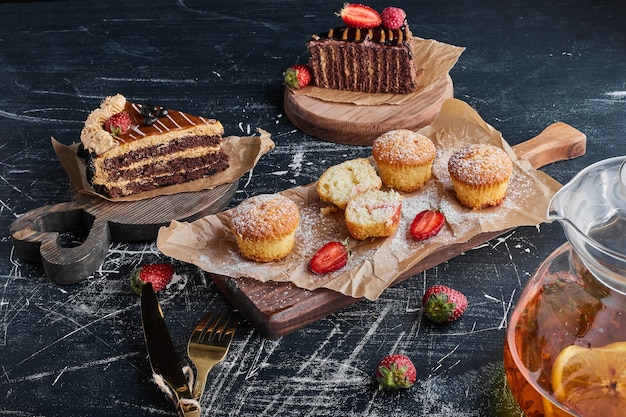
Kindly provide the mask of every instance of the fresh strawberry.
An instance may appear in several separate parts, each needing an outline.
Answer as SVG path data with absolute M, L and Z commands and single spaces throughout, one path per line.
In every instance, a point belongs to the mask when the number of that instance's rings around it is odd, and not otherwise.
M 113 134 L 113 135 L 122 134 L 129 130 L 132 124 L 132 120 L 130 116 L 126 111 L 122 111 L 113 115 L 105 121 L 104 128 L 107 131 Z
M 347 247 L 347 240 L 343 242 L 335 241 L 329 242 L 322 246 L 311 259 L 309 265 L 311 271 L 316 274 L 323 274 L 335 271 L 345 266 L 347 263 L 350 253 Z
M 382 23 L 383 27 L 393 30 L 401 28 L 405 23 L 406 18 L 406 14 L 403 9 L 396 7 L 387 7 L 381 12 Z
M 344 6 L 337 14 L 343 21 L 346 26 L 354 28 L 367 29 L 379 26 L 382 22 L 382 18 L 378 12 L 370 7 L 364 5 L 351 3 L 353 4 L 345 4 Z
M 158 264 L 151 264 L 138 267 L 133 270 L 130 275 L 130 285 L 134 292 L 140 295 L 143 285 L 148 282 L 152 283 L 155 292 L 162 291 L 171 280 L 174 272 L 173 268 L 170 264 L 160 263 Z
M 379 361 L 375 373 L 377 381 L 379 385 L 379 390 L 386 389 L 403 389 L 410 388 L 415 382 L 417 373 L 414 365 L 410 359 L 406 356 L 401 354 L 394 354 L 385 357 Z
M 423 311 L 427 318 L 435 322 L 440 323 L 450 322 L 459 318 L 464 312 L 469 304 L 464 294 L 445 285 L 435 285 L 428 288 L 422 299 Z
M 410 226 L 410 233 L 413 238 L 417 240 L 424 240 L 434 236 L 442 229 L 445 223 L 445 217 L 443 213 L 440 209 L 431 209 L 422 211 L 416 215 Z
M 284 72 L 284 81 L 286 85 L 293 88 L 298 89 L 302 88 L 310 84 L 312 80 L 312 72 L 311 68 L 307 65 L 303 64 L 298 64 L 292 66 Z

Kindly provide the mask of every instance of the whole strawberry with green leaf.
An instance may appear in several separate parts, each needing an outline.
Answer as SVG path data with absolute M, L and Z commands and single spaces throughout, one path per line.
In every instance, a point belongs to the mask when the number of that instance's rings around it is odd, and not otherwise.
M 380 390 L 387 389 L 404 389 L 409 388 L 415 383 L 417 375 L 416 369 L 410 358 L 402 354 L 394 354 L 385 357 L 378 362 L 375 373 L 376 379 Z
M 453 321 L 459 318 L 464 312 L 468 306 L 468 302 L 466 296 L 460 292 L 444 285 L 435 285 L 428 288 L 425 293 L 422 300 L 423 312 L 427 318 L 437 323 L 444 323 Z
M 284 73 L 284 81 L 287 86 L 295 89 L 299 89 L 304 87 L 308 85 L 312 82 L 313 76 L 311 67 L 305 64 L 296 64 L 287 69 Z
M 134 292 L 141 295 L 143 285 L 148 282 L 152 283 L 154 291 L 158 292 L 164 289 L 171 280 L 174 272 L 173 268 L 170 264 L 162 263 L 158 263 L 156 264 L 149 264 L 138 267 L 133 270 L 130 275 L 130 285 Z
M 126 111 L 122 111 L 113 115 L 106 120 L 104 124 L 104 130 L 105 130 L 113 135 L 119 135 L 127 132 L 131 127 L 133 123 L 131 116 Z

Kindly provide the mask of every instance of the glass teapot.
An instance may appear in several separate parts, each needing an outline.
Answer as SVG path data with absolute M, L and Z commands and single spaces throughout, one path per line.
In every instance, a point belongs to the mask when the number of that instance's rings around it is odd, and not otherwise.
M 622 293 L 626 292 L 626 157 L 618 157 L 605 160 L 587 167 L 556 193 L 550 204 L 549 217 L 559 221 L 562 225 L 567 238 L 591 273 L 604 284 Z
M 549 256 L 532 276 L 521 295 L 508 324 L 504 352 L 504 363 L 509 387 L 527 416 L 567 416 L 592 417 L 624 415 L 626 407 L 626 156 L 608 159 L 589 166 L 578 174 L 555 194 L 548 209 L 548 217 L 561 223 L 568 241 Z

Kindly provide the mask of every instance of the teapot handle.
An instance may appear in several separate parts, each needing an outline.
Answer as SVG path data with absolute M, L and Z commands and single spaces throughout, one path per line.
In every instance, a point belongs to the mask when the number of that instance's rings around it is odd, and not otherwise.
M 563 122 L 557 122 L 546 127 L 543 131 L 533 138 L 514 146 L 513 149 L 518 157 L 525 159 L 536 169 L 542 167 L 551 163 L 575 158 L 584 155 L 586 151 L 586 135 L 573 127 Z

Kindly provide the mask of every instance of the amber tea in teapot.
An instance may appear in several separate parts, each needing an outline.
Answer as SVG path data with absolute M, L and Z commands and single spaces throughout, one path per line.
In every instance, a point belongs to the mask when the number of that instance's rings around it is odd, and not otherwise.
M 508 382 L 512 392 L 528 417 L 553 416 L 603 417 L 626 415 L 626 185 L 625 156 L 602 161 L 585 169 L 555 195 L 551 203 L 549 217 L 560 221 L 569 240 L 544 261 L 527 284 L 511 316 L 505 340 L 504 362 Z

